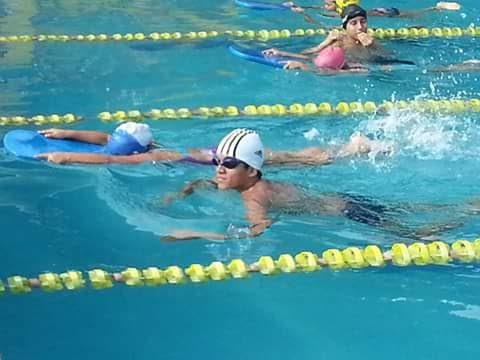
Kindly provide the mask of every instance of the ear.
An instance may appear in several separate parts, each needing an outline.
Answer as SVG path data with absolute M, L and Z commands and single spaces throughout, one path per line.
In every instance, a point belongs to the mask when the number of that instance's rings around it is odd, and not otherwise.
M 247 173 L 248 177 L 252 178 L 257 177 L 258 171 L 259 170 L 253 169 L 255 168 L 249 166 L 247 170 Z

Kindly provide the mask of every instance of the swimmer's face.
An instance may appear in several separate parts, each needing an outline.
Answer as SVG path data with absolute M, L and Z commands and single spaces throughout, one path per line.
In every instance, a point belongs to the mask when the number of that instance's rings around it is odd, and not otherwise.
M 246 187 L 248 187 L 251 182 L 252 177 L 252 173 L 255 173 L 255 170 L 249 167 L 244 163 L 239 161 L 235 167 L 231 168 L 234 162 L 230 161 L 231 158 L 219 156 L 217 160 L 218 165 L 216 165 L 216 174 L 215 179 L 217 183 L 219 190 L 226 190 L 231 189 L 238 190 L 242 190 Z
M 357 17 L 351 19 L 347 22 L 346 29 L 347 36 L 348 36 L 356 40 L 358 40 L 358 36 L 356 36 L 360 33 L 364 33 L 366 32 L 368 27 L 368 23 L 366 18 L 361 16 L 357 16 Z
M 324 9 L 328 11 L 336 11 L 336 7 L 335 0 L 325 0 L 324 3 Z

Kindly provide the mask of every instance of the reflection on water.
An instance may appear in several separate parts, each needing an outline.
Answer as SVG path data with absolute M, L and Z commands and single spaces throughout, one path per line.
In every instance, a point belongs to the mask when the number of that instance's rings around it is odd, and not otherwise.
M 9 35 L 30 34 L 34 33 L 33 27 L 31 22 L 33 17 L 37 14 L 38 8 L 35 0 L 25 0 L 23 1 L 4 1 L 0 2 L 0 8 L 2 13 L 0 19 L 0 34 L 4 36 Z M 0 45 L 0 67 L 2 70 L 9 69 L 16 69 L 25 66 L 30 66 L 33 61 L 34 43 L 28 43 Z M 23 100 L 22 91 L 26 83 L 22 78 L 26 75 L 19 76 L 14 79 L 9 79 L 9 76 L 4 76 L 0 75 L 0 85 L 8 83 L 8 86 L 2 86 L 2 90 L 0 96 L 0 102 L 3 106 L 1 115 L 5 114 L 9 106 L 20 108 L 24 108 L 27 102 Z
M 0 207 L 14 207 L 18 210 L 33 216 L 38 216 L 40 211 L 39 206 L 43 200 L 63 192 L 67 192 L 93 185 L 95 181 L 91 171 L 84 171 L 71 167 L 62 169 L 58 168 L 52 169 L 44 164 L 31 162 L 27 163 L 14 164 L 10 167 L 7 162 L 0 166 Z

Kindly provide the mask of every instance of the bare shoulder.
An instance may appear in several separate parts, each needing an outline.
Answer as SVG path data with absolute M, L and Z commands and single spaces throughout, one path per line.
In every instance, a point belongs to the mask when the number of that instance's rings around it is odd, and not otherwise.
M 270 201 L 279 201 L 297 199 L 303 192 L 295 185 L 283 182 L 264 181 L 263 188 L 264 193 L 269 195 Z

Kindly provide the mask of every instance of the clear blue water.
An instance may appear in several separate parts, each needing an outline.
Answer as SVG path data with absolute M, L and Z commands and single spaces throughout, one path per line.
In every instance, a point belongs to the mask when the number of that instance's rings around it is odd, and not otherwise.
M 0 350 L 3 359 L 99 359 L 272 358 L 335 359 L 476 358 L 480 354 L 474 342 L 480 325 L 478 266 L 448 266 L 314 273 L 194 285 L 161 287 L 157 289 L 117 287 L 106 291 L 62 292 L 50 295 L 38 291 L 26 296 L 1 297 Z M 238 242 L 216 243 L 197 241 L 171 244 L 159 242 L 159 236 L 175 228 L 224 231 L 229 224 L 243 225 L 242 207 L 235 194 L 201 193 L 165 209 L 157 201 L 189 180 L 212 175 L 211 167 L 149 164 L 134 167 L 116 166 L 102 167 L 58 166 L 20 161 L 1 151 L 0 156 L 0 221 L 3 236 L 0 245 L 0 277 L 16 274 L 33 276 L 45 271 L 84 270 L 99 267 L 113 271 L 129 266 L 144 267 L 225 261 L 239 256 L 249 262 L 264 254 L 294 253 L 306 249 L 320 252 L 329 247 L 362 246 L 373 243 L 386 246 L 396 241 L 409 242 L 381 230 L 344 219 L 306 216 L 284 216 L 260 238 Z M 325 77 L 278 71 L 232 57 L 223 41 L 163 44 L 154 51 L 137 50 L 134 43 L 37 43 L 1 45 L 0 70 L 2 115 L 28 115 L 72 112 L 86 117 L 72 128 L 111 131 L 115 125 L 100 123 L 94 116 L 104 110 L 210 106 L 214 105 L 371 100 L 479 96 L 478 74 L 427 74 L 422 70 L 478 57 L 478 39 L 428 39 L 384 42 L 386 47 L 395 51 L 399 57 L 416 61 L 419 68 L 356 76 Z M 213 145 L 232 128 L 246 126 L 258 129 L 266 145 L 274 149 L 297 149 L 307 146 L 334 146 L 346 141 L 354 130 L 392 142 L 396 150 L 390 155 L 348 160 L 322 168 L 266 169 L 268 179 L 291 181 L 314 191 L 350 192 L 390 203 L 458 204 L 456 208 L 431 214 L 404 214 L 399 218 L 411 226 L 460 219 L 464 225 L 441 235 L 445 242 L 460 238 L 474 239 L 480 232 L 476 217 L 462 214 L 462 204 L 478 195 L 479 114 L 428 115 L 405 111 L 368 117 L 274 118 L 167 121 L 150 123 L 158 140 L 172 149 Z M 249 12 L 235 7 L 232 1 L 38 1 L 0 1 L 0 31 L 1 35 L 52 33 L 59 34 L 281 28 L 308 27 L 299 16 Z M 371 19 L 370 26 L 395 27 L 420 24 L 432 26 L 465 26 L 478 23 L 478 3 L 468 0 L 459 13 L 439 13 L 415 19 Z M 314 44 L 313 39 L 292 39 L 272 44 L 294 50 Z M 416 8 L 432 4 L 403 1 L 400 8 Z M 365 6 L 396 5 L 393 1 L 365 1 Z M 320 134 L 309 141 L 305 135 L 315 128 Z M 1 128 L 0 137 L 9 129 Z

